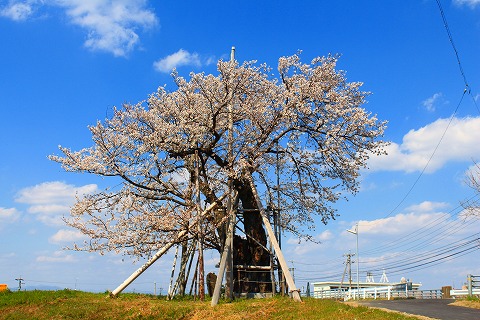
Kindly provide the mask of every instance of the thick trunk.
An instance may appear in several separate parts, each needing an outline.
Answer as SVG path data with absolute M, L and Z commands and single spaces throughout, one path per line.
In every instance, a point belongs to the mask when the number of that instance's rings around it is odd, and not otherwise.
M 259 211 L 251 189 L 247 182 L 236 186 L 239 193 L 239 198 L 244 209 L 243 216 L 244 231 L 246 235 L 246 240 L 237 235 L 234 238 L 233 246 L 234 258 L 234 291 L 237 293 L 244 293 L 271 292 L 272 288 L 270 271 L 251 268 L 248 267 L 261 267 L 270 266 L 270 254 L 267 250 L 267 237 Z

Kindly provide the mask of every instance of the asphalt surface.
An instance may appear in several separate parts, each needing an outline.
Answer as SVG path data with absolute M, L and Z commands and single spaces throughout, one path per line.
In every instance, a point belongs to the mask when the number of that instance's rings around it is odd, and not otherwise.
M 480 320 L 480 310 L 470 308 L 448 305 L 456 300 L 451 299 L 409 299 L 405 300 L 379 300 L 359 301 L 359 304 L 370 307 L 383 308 L 403 312 L 414 315 L 419 315 L 442 320 Z

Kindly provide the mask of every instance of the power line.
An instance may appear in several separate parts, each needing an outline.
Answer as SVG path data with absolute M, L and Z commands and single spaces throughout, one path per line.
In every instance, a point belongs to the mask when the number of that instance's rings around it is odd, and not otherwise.
M 480 110 L 476 102 L 475 98 L 472 94 L 463 68 L 460 59 L 458 51 L 456 47 L 444 12 L 441 4 L 440 0 L 436 0 L 449 40 L 454 51 L 458 66 L 465 85 L 465 87 L 459 102 L 456 107 L 454 112 L 450 118 L 449 122 L 441 137 L 429 159 L 419 175 L 416 179 L 411 187 L 400 201 L 390 212 L 386 217 L 391 216 L 409 196 L 425 172 L 436 152 L 445 135 L 453 120 L 461 104 L 466 92 L 471 96 L 474 103 L 478 112 L 480 113 Z
M 440 257 L 450 252 L 455 251 L 463 247 L 474 244 L 473 248 L 474 247 L 478 247 L 478 243 L 479 239 L 478 234 L 475 234 L 476 238 L 466 241 L 459 243 L 458 242 L 441 247 L 431 251 L 423 252 L 417 254 L 413 256 L 407 258 L 403 257 L 400 261 L 395 262 L 386 264 L 379 264 L 375 265 L 376 270 L 370 266 L 366 269 L 373 271 L 385 269 L 389 269 L 412 265 L 423 261 L 427 261 L 433 258 Z M 368 262 L 363 262 L 364 265 L 370 263 Z
M 441 240 L 447 237 L 455 234 L 460 231 L 462 231 L 464 226 L 474 223 L 475 218 L 467 218 L 464 220 L 459 220 L 447 222 L 451 217 L 445 216 L 437 223 L 427 228 L 428 225 L 418 229 L 413 232 L 406 235 L 402 235 L 402 240 L 395 240 L 386 245 L 369 250 L 365 250 L 363 254 L 365 256 L 369 256 L 371 255 L 394 250 L 398 250 L 400 248 L 408 246 L 405 250 L 411 250 L 423 245 L 425 246 L 430 244 L 437 243 Z M 443 225 L 439 227 L 440 224 L 444 224 Z
M 472 252 L 479 249 L 478 245 L 475 245 L 458 252 L 455 252 L 449 255 L 440 257 L 436 259 L 418 264 L 405 266 L 404 268 L 396 269 L 394 267 L 392 273 L 397 272 L 397 273 L 402 272 L 413 269 L 418 270 L 419 267 L 426 266 L 431 266 L 433 263 L 438 262 L 437 264 L 439 264 L 444 261 L 453 257 L 458 256 L 462 256 L 464 255 Z M 388 270 L 393 268 L 384 268 Z
M 422 245 L 430 245 L 444 239 L 449 236 L 454 234 L 460 230 L 467 224 L 467 220 L 461 221 L 455 221 L 451 223 L 445 223 L 450 219 L 449 215 L 435 220 L 425 226 L 410 233 L 410 235 L 415 235 L 416 239 L 407 236 L 402 240 L 397 240 L 375 249 L 365 252 L 364 256 L 369 254 L 381 252 L 389 248 L 398 248 L 415 243 L 406 250 L 411 250 Z M 456 242 L 404 259 L 400 262 L 385 265 L 384 269 L 399 269 L 394 272 L 399 272 L 413 269 L 418 270 L 442 263 L 447 259 L 459 257 L 479 249 L 478 244 L 457 252 L 457 250 L 479 240 L 477 238 L 463 243 Z M 440 0 L 436 0 L 449 41 L 454 51 L 456 59 L 465 87 L 458 103 L 447 125 L 433 151 L 424 167 L 408 191 L 396 206 L 385 217 L 391 216 L 405 201 L 412 192 L 427 169 L 436 153 L 453 121 L 467 92 L 471 96 L 477 110 L 480 113 L 476 100 L 472 93 L 456 47 L 443 9 Z M 338 275 L 338 273 L 324 273 L 317 269 L 315 271 L 299 270 L 303 272 L 321 274 L 328 277 Z M 476 234 L 460 240 L 460 241 L 479 235 Z M 384 261 L 393 258 L 384 258 L 378 261 Z M 303 264 L 315 266 L 317 264 Z M 450 213 L 459 208 L 453 209 Z M 427 240 L 419 241 L 423 239 Z
M 403 198 L 401 200 L 386 216 L 387 217 L 391 216 L 400 206 L 407 198 L 411 193 L 425 172 L 437 151 L 447 132 L 462 102 L 466 92 L 466 88 L 463 92 L 459 102 L 458 103 L 454 111 L 454 112 L 450 118 L 448 123 L 439 140 L 434 149 L 427 162 L 418 176 L 411 187 L 407 192 Z
M 458 51 L 453 40 L 453 38 L 443 9 L 440 0 L 436 0 L 438 6 L 440 11 L 444 26 L 448 36 L 450 42 L 455 54 L 459 69 L 463 78 L 465 86 L 465 89 L 469 92 L 471 91 L 470 90 L 460 59 Z
M 455 55 L 459 69 L 465 85 L 465 90 L 472 98 L 474 104 L 479 114 L 480 114 L 480 109 L 477 104 L 476 101 L 475 97 L 472 95 L 471 90 L 464 71 L 462 64 L 460 60 L 460 56 L 458 51 L 453 40 L 453 37 L 450 31 L 450 29 L 440 0 L 436 0 L 442 19 L 443 23 L 449 39 L 449 41 L 455 54 Z
M 432 230 L 438 226 L 444 223 L 453 217 L 458 215 L 461 211 L 463 205 L 458 205 L 458 206 L 449 211 L 447 215 L 443 215 L 421 227 L 413 230 L 407 233 L 402 235 L 402 239 L 396 239 L 386 243 L 373 249 L 362 252 L 367 255 L 376 253 L 384 251 L 391 251 L 392 248 L 399 247 L 399 244 L 404 243 L 410 244 L 420 238 L 424 238 L 421 235 L 429 230 Z M 469 201 L 474 199 L 480 196 L 480 194 L 476 194 L 468 199 Z M 448 233 L 452 233 L 455 229 L 451 227 Z M 438 230 L 442 230 L 445 226 L 438 229 Z

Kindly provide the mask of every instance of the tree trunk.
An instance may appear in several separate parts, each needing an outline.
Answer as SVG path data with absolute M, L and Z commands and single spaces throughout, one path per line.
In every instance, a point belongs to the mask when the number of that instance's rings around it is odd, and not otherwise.
M 272 292 L 271 273 L 267 270 L 246 269 L 245 267 L 262 266 L 270 266 L 270 254 L 267 249 L 267 237 L 259 211 L 253 193 L 247 181 L 237 186 L 241 203 L 244 210 L 243 215 L 244 229 L 246 236 L 246 240 L 237 235 L 234 238 L 233 246 L 234 248 L 234 291 L 237 293 L 247 293 Z

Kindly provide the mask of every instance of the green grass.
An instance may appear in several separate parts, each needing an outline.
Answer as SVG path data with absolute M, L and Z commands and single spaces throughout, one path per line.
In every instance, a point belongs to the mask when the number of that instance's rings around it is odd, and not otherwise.
M 269 299 L 239 299 L 229 303 L 222 301 L 215 307 L 210 307 L 210 301 L 203 302 L 184 299 L 166 301 L 164 297 L 157 297 L 149 295 L 131 294 L 123 294 L 116 298 L 110 298 L 105 294 L 92 293 L 68 290 L 60 291 L 41 291 L 5 292 L 0 293 L 0 319 L 184 319 L 213 320 L 230 319 L 251 319 L 256 320 L 279 319 L 340 319 L 344 320 L 379 319 L 415 319 L 415 318 L 365 307 L 355 307 L 336 301 L 305 298 L 303 303 L 298 303 L 287 298 L 277 297 Z
M 475 302 L 480 302 L 480 298 L 477 296 L 467 296 L 465 300 Z

